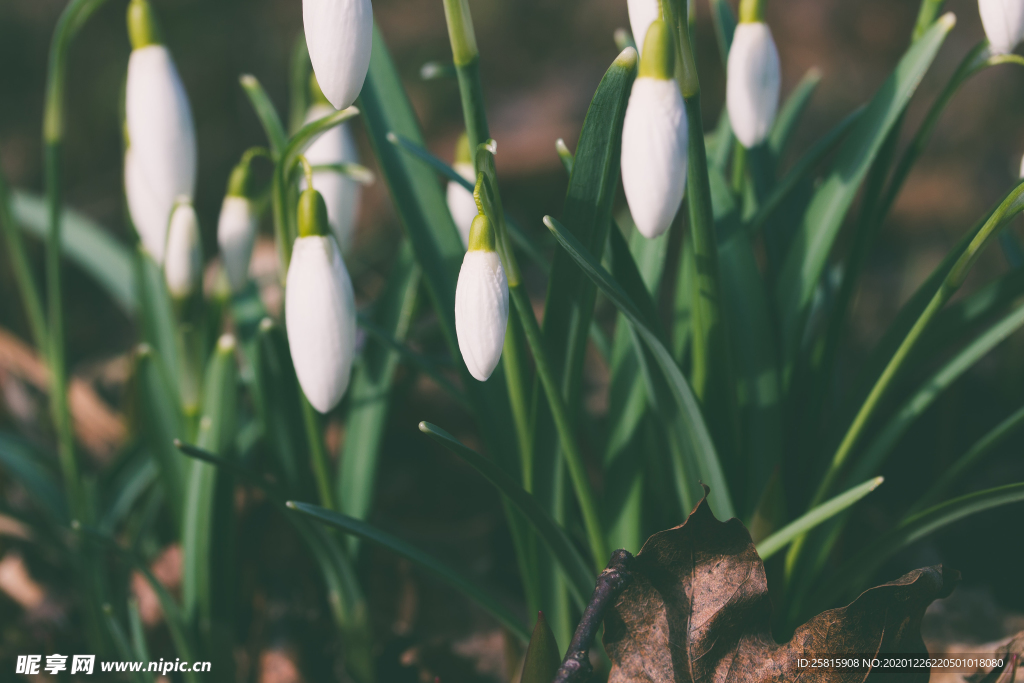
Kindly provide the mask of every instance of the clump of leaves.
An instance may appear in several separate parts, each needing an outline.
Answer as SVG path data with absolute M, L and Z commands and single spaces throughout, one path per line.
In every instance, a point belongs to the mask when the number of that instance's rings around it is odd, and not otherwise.
M 604 645 L 613 665 L 608 683 L 738 681 L 745 683 L 784 681 L 871 681 L 884 670 L 841 671 L 800 667 L 800 660 L 848 655 L 928 654 L 919 630 L 923 614 L 931 601 L 948 596 L 959 581 L 959 573 L 939 566 L 915 570 L 894 581 L 865 591 L 848 606 L 822 612 L 798 628 L 790 641 L 779 645 L 770 634 L 772 608 L 763 564 L 745 526 L 736 518 L 722 523 L 714 517 L 705 496 L 682 525 L 650 536 L 637 556 L 627 558 L 628 585 L 616 596 L 603 595 L 599 586 L 590 607 L 604 615 Z M 928 671 L 909 672 L 902 681 L 928 681 Z M 605 597 L 606 605 L 593 604 Z

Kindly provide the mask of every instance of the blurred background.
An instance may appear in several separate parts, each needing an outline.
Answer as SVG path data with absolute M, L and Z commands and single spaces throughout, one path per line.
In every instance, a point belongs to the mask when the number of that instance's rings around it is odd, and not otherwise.
M 560 215 L 567 179 L 553 146 L 560 136 L 573 148 L 590 98 L 616 51 L 612 32 L 628 25 L 625 0 L 471 0 L 505 205 L 527 231 L 541 236 L 543 214 Z M 957 240 L 1016 180 L 1024 144 L 1024 72 L 1012 64 L 986 70 L 963 87 L 947 110 L 881 234 L 853 309 L 852 341 L 844 350 L 843 372 L 852 373 L 900 307 Z M 228 174 L 245 148 L 266 142 L 238 81 L 239 74 L 257 75 L 281 111 L 287 111 L 289 61 L 302 25 L 300 0 L 153 0 L 191 100 L 197 126 L 200 166 L 196 203 L 208 258 L 216 253 L 215 225 Z M 372 516 L 376 524 L 459 564 L 520 603 L 510 543 L 497 496 L 473 472 L 422 438 L 414 427 L 422 418 L 439 422 L 472 445 L 471 420 L 424 378 L 408 374 L 394 404 Z M 783 98 L 810 68 L 824 76 L 795 137 L 791 159 L 874 93 L 906 48 L 919 4 L 917 0 L 772 0 L 766 10 L 783 62 Z M 491 680 L 504 666 L 501 631 L 465 599 L 384 551 L 368 547 L 362 558 L 375 628 L 393 652 L 381 656 L 395 666 L 393 680 L 416 680 L 443 671 L 446 680 Z M 130 242 L 123 204 L 119 102 L 129 51 L 122 2 L 110 2 L 75 42 L 70 69 L 69 116 L 65 164 L 66 202 Z M 863 535 L 892 521 L 889 507 L 923 467 L 942 467 L 1020 404 L 1024 394 L 1024 340 L 1019 331 L 942 396 L 905 439 L 886 472 L 887 482 L 864 506 Z M 0 5 L 0 169 L 12 187 L 42 191 L 41 114 L 49 38 L 65 0 L 1 0 Z M 895 558 L 879 576 L 886 581 L 914 567 L 944 562 L 964 572 L 964 594 L 990 612 L 985 640 L 1023 608 L 1024 509 L 1017 505 L 969 518 Z M 418 72 L 425 61 L 451 59 L 441 0 L 373 0 L 375 14 L 413 102 L 430 149 L 449 161 L 463 124 L 455 80 L 422 82 Z M 97 439 L 124 440 L 132 411 L 123 389 L 136 332 L 114 303 L 85 275 L 69 266 L 65 283 L 69 368 L 90 383 L 112 426 Z M 251 569 L 269 589 L 264 596 L 265 626 L 282 645 L 316 635 L 325 606 L 289 580 L 297 541 L 257 507 L 242 528 L 266 561 Z M 402 232 L 383 181 L 364 190 L 353 271 L 360 300 L 372 300 Z M 950 0 L 958 22 L 911 104 L 903 137 L 908 138 L 963 56 L 983 37 L 975 0 Z M 723 107 L 725 81 L 706 1 L 696 0 L 705 127 L 712 128 Z M 34 404 L 13 375 L 10 344 L 0 350 L 0 422 L 25 430 Z M 1024 457 L 1018 436 L 971 479 L 968 490 L 1024 480 Z M 31 338 L 6 258 L 0 259 L 0 338 Z M 18 605 L 0 593 L 0 641 L 37 637 L 18 631 Z M 986 251 L 965 291 L 1006 270 L 1005 258 L 996 247 Z M 607 400 L 607 371 L 594 366 L 587 408 L 599 415 Z M 357 121 L 354 127 L 364 163 L 373 167 L 372 153 Z M 41 267 L 41 244 L 29 239 L 32 255 Z M 302 664 L 308 678 L 316 664 Z

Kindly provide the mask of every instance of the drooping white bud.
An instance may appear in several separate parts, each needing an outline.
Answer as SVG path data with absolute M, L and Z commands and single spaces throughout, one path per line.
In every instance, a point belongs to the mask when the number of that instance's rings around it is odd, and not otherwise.
M 169 223 L 164 268 L 165 277 L 168 289 L 173 297 L 183 299 L 198 291 L 202 278 L 202 253 L 198 219 L 191 203 L 187 197 L 181 197 L 173 212 Z
M 339 403 L 349 383 L 356 342 L 356 311 L 352 283 L 334 238 L 330 235 L 299 237 L 295 242 L 286 282 L 285 303 L 286 325 L 291 355 L 300 385 L 311 405 L 321 413 L 326 413 Z
M 473 221 L 479 212 L 472 192 L 460 184 L 454 181 L 449 181 L 446 194 L 448 206 L 463 243 L 464 247 L 468 246 L 470 229 Z M 472 163 L 462 162 L 456 162 L 453 166 L 454 170 L 471 183 L 475 182 L 475 170 Z
M 303 0 L 303 21 L 306 39 L 313 70 L 324 94 L 333 106 L 340 110 L 351 106 L 361 91 L 368 69 L 372 45 L 373 19 L 370 0 Z
M 358 214 L 360 198 L 360 188 L 358 183 L 342 174 L 332 170 L 318 170 L 313 173 L 313 185 L 322 195 L 326 203 L 330 227 L 343 253 L 348 253 L 351 249 L 355 224 Z M 304 155 L 312 166 L 321 166 L 359 162 L 355 142 L 346 122 L 324 132 L 309 147 Z M 336 111 L 330 104 L 318 104 L 311 107 L 306 118 L 307 124 L 329 115 Z M 301 189 L 307 189 L 304 177 L 300 182 Z
M 299 236 L 295 241 L 286 280 L 285 303 L 286 328 L 292 359 L 301 388 L 312 406 L 321 413 L 329 412 L 341 400 L 349 383 L 356 345 L 356 310 L 352 283 L 340 251 L 327 223 L 326 205 L 319 192 L 308 188 L 300 197 L 298 211 Z
M 129 150 L 125 160 L 125 185 L 129 209 L 143 245 L 160 264 L 163 259 L 163 250 L 170 213 L 178 196 L 192 197 L 196 175 L 196 144 L 192 114 L 187 96 L 171 56 L 166 47 L 160 44 L 149 44 L 131 51 L 125 92 L 126 122 Z
M 767 137 L 776 116 L 779 98 L 781 76 L 778 52 L 769 27 L 764 22 L 744 22 L 736 27 L 727 63 L 727 107 L 731 126 L 738 140 L 747 148 L 754 147 Z
M 979 11 L 984 29 L 990 44 L 990 50 L 992 54 L 1009 54 L 1024 38 L 1024 3 L 1020 0 L 979 0 Z
M 472 225 L 469 243 L 469 249 L 465 255 L 457 285 L 455 303 L 455 322 L 460 351 L 471 375 L 479 381 L 486 381 L 495 369 L 502 353 L 509 309 L 509 293 L 507 279 L 499 256 L 494 249 L 494 235 L 488 219 L 479 214 Z
M 219 217 L 217 239 L 232 292 L 239 292 L 244 288 L 248 280 L 248 270 L 258 224 L 258 216 L 252 201 L 244 196 L 226 195 L 223 201 Z
M 660 17 L 659 0 L 627 0 L 628 11 L 631 31 L 639 55 L 643 55 L 643 48 L 647 33 L 651 23 Z

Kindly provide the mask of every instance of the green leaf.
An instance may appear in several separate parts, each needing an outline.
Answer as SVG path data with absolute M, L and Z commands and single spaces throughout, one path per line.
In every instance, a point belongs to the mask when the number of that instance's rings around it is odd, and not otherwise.
M 822 78 L 821 72 L 817 67 L 813 67 L 808 70 L 780 108 L 777 115 L 768 139 L 768 147 L 777 163 L 797 127 L 797 123 L 808 105 Z M 724 0 L 716 0 L 718 4 L 724 4 Z
M 780 550 L 784 548 L 797 537 L 850 507 L 875 489 L 883 483 L 883 477 L 876 477 L 861 484 L 815 507 L 797 519 L 758 543 L 757 550 L 761 559 L 765 560 Z
M 946 526 L 975 514 L 1004 505 L 1024 502 L 1024 483 L 1015 483 L 968 494 L 932 507 L 905 519 L 893 530 L 878 538 L 860 551 L 836 573 L 830 573 L 825 587 L 821 590 L 819 602 L 832 603 L 832 599 L 855 593 L 885 561 L 907 546 Z
M 337 474 L 336 491 L 341 511 L 358 519 L 365 519 L 368 515 L 376 486 L 377 464 L 389 413 L 392 383 L 401 355 L 387 344 L 375 338 L 366 342 L 361 361 L 356 367 L 349 392 L 349 408 L 346 420 L 347 427 Z M 401 248 L 383 293 L 374 305 L 370 315 L 382 332 L 396 340 L 404 340 L 414 312 L 420 280 L 420 271 L 415 263 L 411 248 L 406 242 Z
M 562 217 L 568 229 L 591 253 L 602 253 L 609 234 L 612 204 L 618 187 L 622 123 L 630 91 L 637 69 L 636 59 L 620 55 L 605 73 L 590 104 L 577 146 Z M 554 256 L 544 308 L 543 334 L 552 372 L 561 388 L 566 405 L 574 411 L 579 404 L 583 362 L 596 299 L 596 288 L 569 256 L 559 251 Z M 532 421 L 534 426 L 532 454 L 535 463 L 533 489 L 557 520 L 562 512 L 556 509 L 557 488 L 562 460 L 558 455 L 558 437 L 548 403 L 542 392 L 535 389 Z M 636 54 L 627 50 L 624 55 Z
M 33 447 L 19 438 L 0 431 L 0 464 L 10 475 L 21 484 L 32 499 L 58 524 L 65 525 L 69 522 L 68 509 L 56 477 L 42 464 L 43 458 Z
M 64 254 L 102 286 L 127 315 L 132 316 L 137 308 L 135 277 L 132 252 L 108 234 L 106 230 L 83 215 L 71 210 L 65 210 L 61 222 L 62 227 L 61 242 Z M 47 212 L 44 200 L 36 195 L 16 190 L 12 192 L 11 203 L 15 221 L 29 233 L 41 239 L 45 239 L 48 228 Z
M 171 299 L 166 287 L 163 271 L 150 255 L 140 248 L 136 254 L 136 275 L 134 280 L 138 286 L 138 299 L 141 305 L 140 309 L 142 333 L 144 340 L 159 354 L 165 374 L 165 386 L 169 398 L 178 406 L 182 406 L 181 379 L 183 375 L 181 365 L 181 349 L 179 345 L 178 326 Z
M 318 506 L 300 502 L 289 501 L 288 507 L 323 523 L 381 545 L 429 570 L 441 579 L 475 601 L 501 623 L 522 640 L 528 640 L 529 634 L 521 621 L 496 598 L 452 567 L 402 540 L 378 529 L 371 525 L 342 514 L 334 512 Z
M 734 463 L 725 467 L 736 474 L 730 482 L 732 494 L 747 504 L 740 514 L 749 515 L 781 457 L 783 442 L 782 388 L 778 365 L 778 355 L 767 287 L 761 277 L 750 234 L 740 224 L 739 210 L 725 181 L 717 172 L 711 169 L 709 175 L 718 243 L 719 271 L 732 350 L 741 430 L 739 441 L 740 450 Z
M 881 87 L 841 148 L 833 170 L 824 180 L 816 192 L 786 256 L 776 289 L 776 296 L 780 310 L 784 357 L 791 358 L 796 354 L 808 308 L 840 228 L 862 181 L 892 126 L 896 123 L 955 22 L 953 15 L 947 14 L 907 51 L 892 75 Z
M 519 683 L 551 683 L 557 674 L 561 663 L 560 652 L 555 637 L 542 612 L 538 612 L 537 622 L 532 633 L 525 657 Z
M 127 636 L 124 630 L 114 614 L 112 607 L 108 604 L 104 604 L 103 609 L 104 621 L 118 656 L 123 661 L 131 661 L 135 659 Z M 147 677 L 141 672 L 133 672 L 130 678 L 137 683 L 146 683 Z
M 427 422 L 419 423 L 420 430 L 467 462 L 501 492 L 526 518 L 571 579 L 570 585 L 579 608 L 584 608 L 596 578 L 588 563 L 578 551 L 559 524 L 548 515 L 535 498 L 492 462 L 465 446 L 445 430 Z
M 97 528 L 106 533 L 114 533 L 121 522 L 126 518 L 140 498 L 157 482 L 160 476 L 160 467 L 148 451 L 138 450 L 128 456 L 127 461 L 112 484 L 108 496 L 110 500 Z
M 576 238 L 557 221 L 549 216 L 543 219 L 560 244 L 588 276 L 628 319 L 650 350 L 665 379 L 674 400 L 684 427 L 681 446 L 689 459 L 693 461 L 702 480 L 713 488 L 709 498 L 719 517 L 727 518 L 735 515 L 728 487 L 712 441 L 699 406 L 687 381 L 675 363 L 674 359 L 640 309 L 618 283 L 583 247 Z
M 737 19 L 726 0 L 710 0 L 713 24 L 723 66 L 727 65 L 728 57 L 735 29 L 737 25 Z
M 980 359 L 1024 324 L 1024 303 L 1014 308 L 955 355 L 920 385 L 898 409 L 892 411 L 887 421 L 857 460 L 850 477 L 856 480 L 878 471 L 885 459 L 910 427 L 954 381 L 960 377 Z
M 271 151 L 275 159 L 279 158 L 286 146 L 288 139 L 278 113 L 266 92 L 255 76 L 247 74 L 241 76 L 239 80 L 242 87 L 249 99 L 267 137 Z
M 142 421 L 148 442 L 153 449 L 160 471 L 160 484 L 164 489 L 174 519 L 181 523 L 185 488 L 186 463 L 173 447 L 174 438 L 184 438 L 183 421 L 179 405 L 172 398 L 175 394 L 169 388 L 168 376 L 161 356 L 154 348 L 144 344 L 135 351 L 135 387 L 141 411 Z
M 309 108 L 310 90 L 310 76 L 312 69 L 304 33 L 299 31 L 291 56 L 289 79 L 289 132 L 293 133 L 299 130 L 304 124 Z
M 191 462 L 186 492 L 182 547 L 183 553 L 183 599 L 184 611 L 188 620 L 198 618 L 202 630 L 208 630 L 213 616 L 214 588 L 213 584 L 214 558 L 224 547 L 219 544 L 214 546 L 215 528 L 222 527 L 223 519 L 217 519 L 217 512 L 225 513 L 215 498 L 218 494 L 231 496 L 232 491 L 218 486 L 216 467 L 207 463 Z M 219 342 L 209 362 L 205 375 L 202 414 L 197 442 L 199 447 L 223 456 L 232 442 L 235 417 L 237 374 L 235 360 L 236 345 L 233 337 L 226 335 Z M 217 571 L 223 571 L 226 567 L 218 566 Z

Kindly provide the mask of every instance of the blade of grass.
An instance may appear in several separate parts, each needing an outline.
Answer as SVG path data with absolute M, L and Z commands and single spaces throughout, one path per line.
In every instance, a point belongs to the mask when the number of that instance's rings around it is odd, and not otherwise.
M 18 437 L 0 432 L 0 464 L 12 478 L 18 481 L 33 500 L 53 521 L 62 526 L 67 525 L 69 520 L 68 508 L 55 475 L 42 464 L 44 458 L 29 444 Z
M 838 232 L 864 178 L 887 135 L 900 116 L 955 22 L 953 15 L 947 14 L 934 24 L 922 38 L 911 46 L 887 81 L 878 91 L 841 147 L 834 168 L 817 190 L 786 256 L 776 288 L 776 296 L 780 310 L 784 355 L 787 360 L 795 358 L 802 335 L 802 329 L 813 293 L 820 279 Z
M 817 506 L 781 529 L 761 541 L 757 545 L 757 551 L 762 561 L 767 559 L 785 547 L 797 537 L 850 507 L 874 490 L 884 482 L 883 477 L 875 477 Z
M 150 657 L 146 641 L 142 622 L 138 607 L 138 602 L 133 598 L 128 600 L 129 633 L 131 640 L 131 650 L 136 661 L 149 661 Z M 148 683 L 153 683 L 155 677 L 150 672 L 143 672 L 144 680 Z
M 175 520 L 182 521 L 186 471 L 185 464 L 173 447 L 173 439 L 184 437 L 183 420 L 179 406 L 173 399 L 174 394 L 168 388 L 167 373 L 163 366 L 162 356 L 150 346 L 143 344 L 136 351 L 134 379 L 143 420 L 143 425 L 153 449 L 161 471 L 160 484 L 166 491 L 168 503 Z
M 955 355 L 919 386 L 899 408 L 893 411 L 884 425 L 858 458 L 849 476 L 855 481 L 877 471 L 908 429 L 932 404 L 945 390 L 991 350 L 1024 325 L 1024 303 L 1017 306 L 991 326 Z
M 525 642 L 529 640 L 529 632 L 518 618 L 487 591 L 452 567 L 404 541 L 362 521 L 313 505 L 289 500 L 288 507 L 320 522 L 378 544 L 429 570 L 441 579 L 475 601 L 504 626 Z
M 656 326 L 646 320 L 641 310 L 619 284 L 584 248 L 577 239 L 556 220 L 547 215 L 543 220 L 559 243 L 587 275 L 626 317 L 651 351 L 673 396 L 686 429 L 683 445 L 689 457 L 695 462 L 703 480 L 713 488 L 708 500 L 720 518 L 727 518 L 735 515 L 727 483 L 697 400 L 670 353 L 655 331 Z
M 806 72 L 780 108 L 777 115 L 768 139 L 768 147 L 777 164 L 797 128 L 797 124 L 801 116 L 806 109 L 822 78 L 821 71 L 816 67 L 812 67 Z M 723 4 L 723 0 L 716 1 Z
M 110 604 L 103 604 L 103 611 L 108 632 L 114 644 L 117 654 L 122 661 L 130 661 L 135 659 L 127 635 L 118 620 Z M 137 683 L 145 683 L 147 679 L 140 670 L 139 672 L 133 672 L 130 678 Z
M 256 77 L 249 74 L 240 76 L 239 81 L 251 104 L 265 132 L 274 160 L 278 159 L 284 151 L 288 141 L 283 125 L 277 111 L 266 92 Z
M 872 574 L 887 560 L 903 548 L 953 523 L 978 513 L 1001 506 L 1024 502 L 1024 483 L 1015 483 L 972 493 L 945 502 L 906 518 L 893 530 L 880 537 L 859 552 L 845 565 L 832 575 L 820 591 L 815 602 L 819 604 L 830 603 L 841 596 L 853 594 L 870 579 Z
M 418 429 L 463 459 L 475 469 L 516 506 L 530 522 L 571 579 L 570 584 L 578 608 L 584 608 L 596 576 L 560 525 L 552 519 L 535 498 L 492 462 L 465 446 L 446 431 L 428 422 L 421 422 Z

